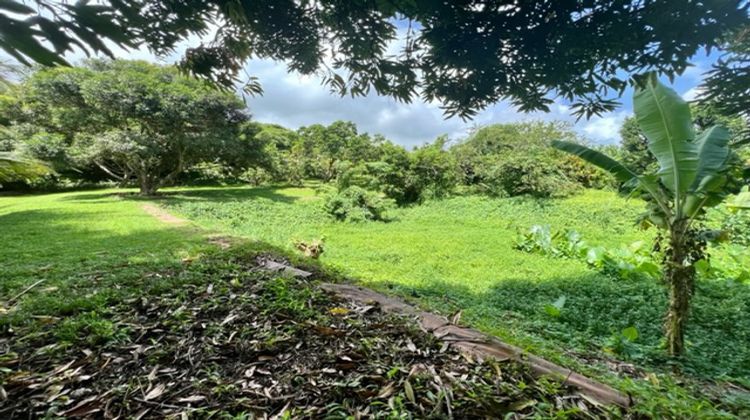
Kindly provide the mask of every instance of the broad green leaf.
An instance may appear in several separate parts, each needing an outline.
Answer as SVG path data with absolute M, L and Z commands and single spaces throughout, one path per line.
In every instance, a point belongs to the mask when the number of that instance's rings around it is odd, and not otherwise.
M 562 310 L 566 302 L 566 296 L 560 296 L 556 301 L 551 304 L 546 304 L 544 307 L 545 312 L 549 315 L 556 318 L 561 316 Z
M 620 182 L 628 182 L 638 177 L 635 173 L 620 163 L 602 153 L 579 144 L 571 142 L 554 140 L 551 145 L 558 149 L 577 156 L 613 174 Z
M 654 75 L 650 75 L 644 83 L 637 87 L 634 96 L 634 110 L 638 124 L 648 140 L 648 148 L 656 158 L 660 166 L 658 173 L 663 184 L 670 190 L 674 192 L 677 201 L 681 200 L 681 196 L 687 191 L 695 179 L 698 168 L 698 157 L 696 145 L 693 141 L 695 136 L 688 104 L 674 91 L 660 83 Z
M 5 182 L 10 182 L 24 180 L 32 180 L 45 175 L 51 172 L 50 168 L 40 161 L 21 158 L 11 153 L 5 152 L 0 152 L 0 183 Z
M 700 192 L 708 190 L 716 176 L 725 166 L 730 154 L 729 145 L 730 134 L 728 130 L 720 126 L 713 126 L 702 133 L 696 140 L 696 144 L 698 156 L 698 167 L 696 177 L 690 189 L 692 191 Z
M 621 331 L 622 337 L 631 342 L 633 342 L 637 339 L 639 335 L 637 330 L 635 327 L 631 326 L 624 329 Z

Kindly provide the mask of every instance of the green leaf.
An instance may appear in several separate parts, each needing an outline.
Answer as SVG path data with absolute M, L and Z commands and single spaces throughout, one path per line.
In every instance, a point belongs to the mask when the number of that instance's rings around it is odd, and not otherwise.
M 639 335 L 637 330 L 635 327 L 631 326 L 624 329 L 621 331 L 622 337 L 631 342 L 633 342 L 637 339 Z
M 691 191 L 699 192 L 706 191 L 719 172 L 724 169 L 730 154 L 729 144 L 730 134 L 728 130 L 720 126 L 714 126 L 704 131 L 696 140 L 698 158 L 698 163 L 697 174 L 691 187 Z
M 408 380 L 404 380 L 404 388 L 405 394 L 407 398 L 411 403 L 416 404 L 416 400 L 415 395 L 413 388 Z
M 637 121 L 641 129 L 648 140 L 648 147 L 659 163 L 660 168 L 658 173 L 663 184 L 675 194 L 675 201 L 679 201 L 695 180 L 698 169 L 698 156 L 696 145 L 693 141 L 695 137 L 689 106 L 676 92 L 660 83 L 653 73 L 647 79 L 636 88 L 633 106 Z
M 25 180 L 33 180 L 52 172 L 50 168 L 40 161 L 22 158 L 7 152 L 0 152 L 0 183 L 5 182 L 9 182 Z
M 749 192 L 746 186 L 740 193 L 736 195 L 737 196 L 726 205 L 733 210 L 746 210 L 750 209 L 750 190 Z
M 560 296 L 554 303 L 545 305 L 544 309 L 547 314 L 555 318 L 560 317 L 562 310 L 566 302 L 566 296 Z
M 628 182 L 639 176 L 620 163 L 602 153 L 579 144 L 571 142 L 556 140 L 552 142 L 552 146 L 560 150 L 577 156 L 588 162 L 597 166 L 613 174 L 620 182 Z
M 9 0 L 0 0 L 0 9 L 9 11 L 10 12 L 20 14 L 33 14 L 37 12 L 32 8 L 17 1 Z

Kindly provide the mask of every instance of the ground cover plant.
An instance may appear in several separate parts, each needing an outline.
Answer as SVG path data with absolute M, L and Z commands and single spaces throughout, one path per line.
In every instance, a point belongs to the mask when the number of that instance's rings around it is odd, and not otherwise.
M 660 283 L 652 277 L 636 276 L 626 279 L 592 270 L 585 261 L 530 254 L 512 249 L 518 234 L 539 223 L 578 231 L 590 246 L 614 249 L 639 241 L 650 242 L 653 232 L 643 232 L 633 222 L 642 210 L 641 202 L 623 199 L 613 192 L 591 190 L 560 200 L 466 196 L 426 202 L 422 206 L 394 209 L 391 222 L 340 223 L 325 212 L 322 206 L 329 192 L 315 183 L 309 187 L 225 188 L 177 189 L 160 201 L 169 209 L 208 228 L 264 241 L 292 251 L 297 240 L 324 239 L 324 251 L 318 258 L 321 263 L 367 285 L 403 296 L 448 315 L 462 311 L 462 321 L 565 365 L 573 367 L 641 395 L 645 412 L 693 415 L 714 406 L 733 412 L 746 413 L 750 355 L 745 344 L 748 340 L 750 285 L 732 278 L 697 280 L 692 322 L 686 333 L 689 350 L 684 360 L 676 364 L 664 356 L 661 324 L 667 299 Z M 566 297 L 556 317 L 547 310 L 562 298 Z M 730 258 L 728 248 L 713 253 L 717 259 Z M 734 349 L 730 352 L 716 352 L 717 343 Z M 675 367 L 683 373 L 674 376 Z
M 124 198 L 113 190 L 24 197 L 0 197 L 0 220 L 8 246 L 0 251 L 3 282 L 0 324 L 0 390 L 4 397 L 0 405 L 2 418 L 33 417 L 133 416 L 144 419 L 170 416 L 255 418 L 263 416 L 349 418 L 453 417 L 457 418 L 493 416 L 586 418 L 625 414 L 617 409 L 594 404 L 552 381 L 533 378 L 523 365 L 464 357 L 402 318 L 384 314 L 376 307 L 341 301 L 323 292 L 313 281 L 290 278 L 260 269 L 257 258 L 272 249 L 271 245 L 253 244 L 222 252 L 207 244 L 200 231 L 189 225 L 168 225 L 143 211 L 144 200 Z M 91 210 L 110 215 L 107 219 L 93 217 Z

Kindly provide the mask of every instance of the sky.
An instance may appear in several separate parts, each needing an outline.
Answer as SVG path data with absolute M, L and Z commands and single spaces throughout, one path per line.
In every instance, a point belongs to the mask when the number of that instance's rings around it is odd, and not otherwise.
M 621 100 L 622 106 L 615 111 L 587 120 L 576 121 L 565 102 L 558 100 L 551 106 L 550 112 L 521 113 L 506 102 L 500 102 L 480 112 L 471 121 L 464 121 L 457 117 L 446 119 L 438 103 L 425 103 L 418 98 L 412 103 L 406 104 L 373 93 L 363 97 L 341 97 L 330 92 L 318 76 L 305 76 L 288 72 L 285 63 L 256 59 L 247 63 L 246 69 L 249 74 L 258 77 L 264 92 L 262 96 L 245 97 L 253 119 L 263 122 L 276 123 L 292 129 L 316 123 L 329 124 L 337 120 L 354 121 L 361 132 L 383 135 L 389 139 L 408 148 L 431 142 L 439 136 L 446 135 L 454 141 L 463 138 L 472 127 L 523 120 L 562 120 L 573 124 L 575 130 L 594 144 L 613 144 L 619 141 L 618 131 L 624 119 L 632 115 L 631 92 L 627 90 Z M 675 79 L 672 87 L 687 100 L 695 96 L 703 74 L 718 57 L 716 51 L 709 56 L 704 52 L 693 57 L 692 64 L 683 74 Z M 187 47 L 200 43 L 199 39 L 193 39 L 180 44 L 173 55 L 165 57 L 156 57 L 145 49 L 125 51 L 113 45 L 112 49 L 116 57 L 126 59 L 141 59 L 166 64 L 177 61 Z M 75 52 L 66 57 L 73 63 L 83 58 L 81 52 Z M 398 49 L 398 41 L 391 48 Z
M 247 99 L 254 119 L 276 123 L 292 128 L 317 123 L 329 123 L 340 119 L 354 121 L 362 131 L 382 134 L 393 141 L 408 147 L 430 142 L 440 135 L 446 134 L 452 139 L 463 138 L 472 126 L 523 120 L 561 120 L 570 122 L 578 132 L 595 144 L 610 144 L 619 142 L 618 131 L 624 119 L 632 114 L 631 91 L 626 92 L 621 101 L 623 105 L 617 110 L 589 120 L 576 121 L 567 105 L 560 100 L 555 102 L 548 113 L 540 112 L 525 114 L 520 112 L 506 102 L 500 102 L 482 111 L 472 121 L 464 121 L 459 118 L 445 119 L 438 104 L 416 101 L 410 104 L 400 103 L 392 99 L 371 94 L 365 97 L 341 97 L 331 94 L 318 78 L 288 74 L 284 65 L 265 60 L 256 60 L 249 63 L 248 71 L 259 78 L 264 90 L 264 96 Z M 708 70 L 713 59 L 702 54 L 694 57 L 693 64 L 671 86 L 686 99 L 694 98 L 703 73 Z

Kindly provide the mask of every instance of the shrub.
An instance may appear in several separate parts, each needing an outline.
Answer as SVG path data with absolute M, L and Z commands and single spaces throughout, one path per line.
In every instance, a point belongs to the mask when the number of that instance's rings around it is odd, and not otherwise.
M 538 197 L 563 197 L 571 194 L 581 187 L 603 188 L 611 183 L 611 176 L 598 169 L 585 165 L 578 157 L 568 157 L 550 147 L 551 141 L 557 139 L 564 139 L 577 142 L 581 141 L 569 125 L 558 122 L 523 122 L 519 123 L 492 125 L 478 129 L 465 140 L 451 148 L 462 175 L 463 183 L 473 189 L 495 196 L 509 196 L 528 195 Z
M 482 158 L 474 168 L 476 176 L 481 180 L 478 184 L 479 189 L 491 195 L 500 196 L 509 196 L 528 195 L 536 197 L 563 197 L 571 194 L 579 188 L 578 184 L 569 179 L 552 157 L 544 154 L 512 153 L 504 155 L 492 155 Z
M 722 213 L 723 219 L 721 223 L 721 229 L 727 233 L 730 241 L 735 244 L 746 246 L 750 245 L 750 212 L 737 212 L 723 210 Z
M 239 180 L 255 186 L 267 185 L 273 180 L 273 176 L 270 172 L 263 168 L 248 168 L 239 175 Z
M 394 204 L 393 200 L 380 197 L 377 193 L 355 186 L 351 186 L 330 197 L 325 204 L 325 211 L 338 220 L 343 221 L 357 222 L 372 221 L 383 221 L 387 220 L 386 215 L 387 211 L 393 208 Z

